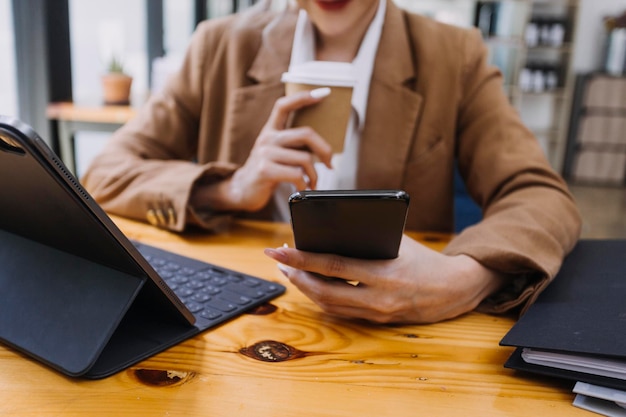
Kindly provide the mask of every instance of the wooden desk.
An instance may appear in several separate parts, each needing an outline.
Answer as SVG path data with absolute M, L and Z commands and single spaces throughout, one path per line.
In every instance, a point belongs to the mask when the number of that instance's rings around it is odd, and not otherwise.
M 69 102 L 61 102 L 48 104 L 46 114 L 52 125 L 52 129 L 56 132 L 59 143 L 58 153 L 65 164 L 74 174 L 76 170 L 74 136 L 77 131 L 98 131 L 113 132 L 136 115 L 136 109 L 130 106 L 90 105 L 79 105 Z
M 187 417 L 246 416 L 377 416 L 590 416 L 586 412 L 571 405 L 573 398 L 570 385 L 556 380 L 518 374 L 502 367 L 512 349 L 498 346 L 498 342 L 513 323 L 513 319 L 472 313 L 452 321 L 422 326 L 381 326 L 327 316 L 293 287 L 279 272 L 274 262 L 262 254 L 262 249 L 293 242 L 287 225 L 247 222 L 238 223 L 228 233 L 218 236 L 196 234 L 181 236 L 124 219 L 114 218 L 130 238 L 286 284 L 287 293 L 270 303 L 276 310 L 269 309 L 263 314 L 247 314 L 194 338 L 106 379 L 94 381 L 68 378 L 0 345 L 0 416 L 183 416 Z M 262 362 L 242 354 L 242 349 L 263 341 L 277 342 L 278 352 L 287 354 L 291 346 L 292 359 L 279 362 Z M 441 249 L 445 243 L 420 235 L 432 248 Z

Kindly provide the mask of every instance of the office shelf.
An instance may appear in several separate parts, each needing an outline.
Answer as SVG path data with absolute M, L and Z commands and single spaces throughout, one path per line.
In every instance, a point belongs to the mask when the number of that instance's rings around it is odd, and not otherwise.
M 613 76 L 603 73 L 589 73 L 579 75 L 576 80 L 576 85 L 570 124 L 570 129 L 564 166 L 564 176 L 573 182 L 609 185 L 626 185 L 626 138 L 623 133 L 626 129 L 626 77 Z
M 501 70 L 504 80 L 504 90 L 512 104 L 519 112 L 525 124 L 535 133 L 551 164 L 557 171 L 562 172 L 566 145 L 570 106 L 566 104 L 573 94 L 574 78 L 571 64 L 578 9 L 578 0 L 431 0 L 427 1 L 395 0 L 397 4 L 409 10 L 462 26 L 477 26 L 482 33 L 489 52 L 490 62 Z

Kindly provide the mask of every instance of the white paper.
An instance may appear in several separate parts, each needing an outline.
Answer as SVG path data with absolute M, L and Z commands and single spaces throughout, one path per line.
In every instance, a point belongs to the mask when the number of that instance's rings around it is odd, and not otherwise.
M 574 393 L 578 394 L 574 401 L 574 405 L 581 408 L 611 417 L 626 416 L 626 391 L 600 386 L 583 382 L 577 382 L 573 389 Z
M 570 354 L 550 352 L 527 348 L 523 348 L 521 356 L 527 363 L 585 373 L 604 376 L 617 379 L 626 380 L 626 361 L 620 360 Z
M 626 410 L 609 401 L 604 400 L 581 394 L 577 394 L 573 402 L 573 405 L 579 408 L 609 417 L 626 417 Z

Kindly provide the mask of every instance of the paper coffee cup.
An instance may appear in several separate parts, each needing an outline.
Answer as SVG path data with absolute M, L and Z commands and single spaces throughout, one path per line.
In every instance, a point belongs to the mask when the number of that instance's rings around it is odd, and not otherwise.
M 294 113 L 291 123 L 291 127 L 308 126 L 312 128 L 331 145 L 334 153 L 339 153 L 343 151 L 345 137 L 351 112 L 351 99 L 355 80 L 352 64 L 348 63 L 317 61 L 311 61 L 303 64 L 292 66 L 282 77 L 288 95 L 307 90 L 311 90 L 323 87 L 329 87 L 332 93 L 317 103 L 300 109 Z

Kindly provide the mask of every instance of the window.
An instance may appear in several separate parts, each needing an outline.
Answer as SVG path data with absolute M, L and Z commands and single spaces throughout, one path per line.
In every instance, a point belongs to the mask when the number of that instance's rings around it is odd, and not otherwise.
M 100 79 L 100 75 L 106 70 L 108 62 L 114 57 L 122 60 L 125 70 L 133 77 L 132 94 L 133 99 L 141 101 L 145 98 L 147 88 L 146 13 L 144 0 L 109 0 L 105 2 L 78 0 L 69 0 L 70 18 L 70 38 L 72 58 L 72 82 L 74 102 L 100 102 L 102 97 Z
M 163 6 L 164 12 L 163 16 L 164 24 L 163 38 L 164 48 L 167 55 L 180 55 L 184 53 L 187 48 L 190 38 L 194 28 L 195 18 L 195 11 L 193 2 L 190 0 L 164 0 Z

